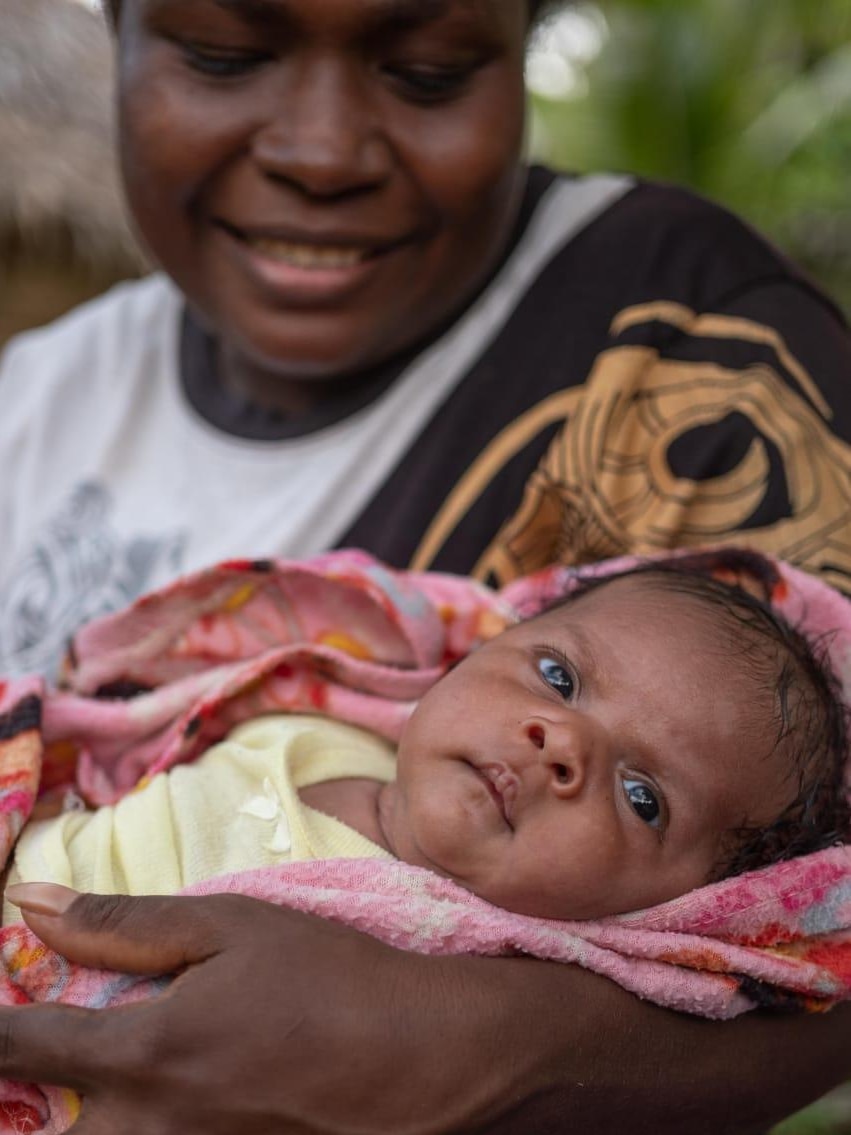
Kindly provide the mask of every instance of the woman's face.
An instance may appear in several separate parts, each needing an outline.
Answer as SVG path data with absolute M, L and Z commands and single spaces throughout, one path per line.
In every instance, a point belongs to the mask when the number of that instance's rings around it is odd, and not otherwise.
M 492 268 L 509 234 L 522 188 L 520 160 L 524 117 L 523 62 L 528 17 L 523 0 L 127 0 L 119 7 L 121 146 L 127 192 L 139 229 L 151 252 L 238 359 L 286 378 L 331 378 L 368 367 L 423 338 L 464 305 Z

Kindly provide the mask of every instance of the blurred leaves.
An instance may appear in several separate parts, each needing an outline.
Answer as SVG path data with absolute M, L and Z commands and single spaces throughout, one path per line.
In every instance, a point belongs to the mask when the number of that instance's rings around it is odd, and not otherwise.
M 533 94 L 533 150 L 562 169 L 627 169 L 643 175 L 686 184 L 728 205 L 757 225 L 811 272 L 851 310 L 851 213 L 848 182 L 851 171 L 851 2 L 847 0 L 604 0 L 599 5 L 570 3 L 542 33 L 541 45 L 570 56 L 570 24 L 603 27 L 598 50 L 591 59 L 585 42 L 568 61 L 577 81 L 562 98 Z M 564 22 L 560 36 L 553 35 L 560 21 Z
M 828 1096 L 824 1100 L 776 1127 L 771 1135 L 851 1135 L 851 1090 L 844 1088 Z

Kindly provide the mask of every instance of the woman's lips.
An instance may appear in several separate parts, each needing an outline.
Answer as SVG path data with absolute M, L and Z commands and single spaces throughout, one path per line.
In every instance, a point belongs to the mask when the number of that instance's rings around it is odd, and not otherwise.
M 306 268 L 325 269 L 335 267 L 347 267 L 387 253 L 404 244 L 410 243 L 412 236 L 400 237 L 382 237 L 364 232 L 315 232 L 269 226 L 256 226 L 242 227 L 219 219 L 215 224 L 235 239 L 255 251 L 272 259 Z
M 488 763 L 483 765 L 475 766 L 475 770 L 488 788 L 493 799 L 500 811 L 506 824 L 513 830 L 512 816 L 518 793 L 519 781 L 516 775 L 504 765 L 496 763 Z
M 264 237 L 246 238 L 246 243 L 257 252 L 274 260 L 310 270 L 322 270 L 351 267 L 375 255 L 375 250 L 368 247 L 352 247 L 315 245 Z
M 338 302 L 368 281 L 378 269 L 382 261 L 406 242 L 377 242 L 373 239 L 334 235 L 311 236 L 263 229 L 243 230 L 224 222 L 217 222 L 217 227 L 226 241 L 231 255 L 254 282 L 272 295 L 297 306 Z

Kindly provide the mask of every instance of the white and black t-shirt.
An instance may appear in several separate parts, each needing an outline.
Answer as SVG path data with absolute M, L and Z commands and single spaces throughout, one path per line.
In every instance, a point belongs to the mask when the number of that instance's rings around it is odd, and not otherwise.
M 236 413 L 220 389 L 193 387 L 180 360 L 209 346 L 176 292 L 161 275 L 121 286 L 49 327 L 17 338 L 0 359 L 0 468 L 5 481 L 0 498 L 0 673 L 50 669 L 77 625 L 185 572 L 224 558 L 301 557 L 339 545 L 363 546 L 395 565 L 469 572 L 500 582 L 547 562 L 738 538 L 823 571 L 840 583 L 851 578 L 851 525 L 848 521 L 851 339 L 839 313 L 768 245 L 723 211 L 684 192 L 607 177 L 570 179 L 533 169 L 516 238 L 495 274 L 461 319 L 417 356 L 394 362 L 335 413 L 295 423 Z

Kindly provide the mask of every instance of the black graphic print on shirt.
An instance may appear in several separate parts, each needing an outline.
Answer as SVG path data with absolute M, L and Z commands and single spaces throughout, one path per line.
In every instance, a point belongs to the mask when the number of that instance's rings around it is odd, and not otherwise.
M 22 561 L 12 566 L 0 603 L 0 673 L 53 672 L 72 633 L 86 620 L 120 608 L 159 581 L 179 573 L 185 539 L 180 532 L 122 539 L 114 527 L 112 498 L 106 488 L 96 483 L 83 483 L 74 488 L 59 509 L 36 536 Z

